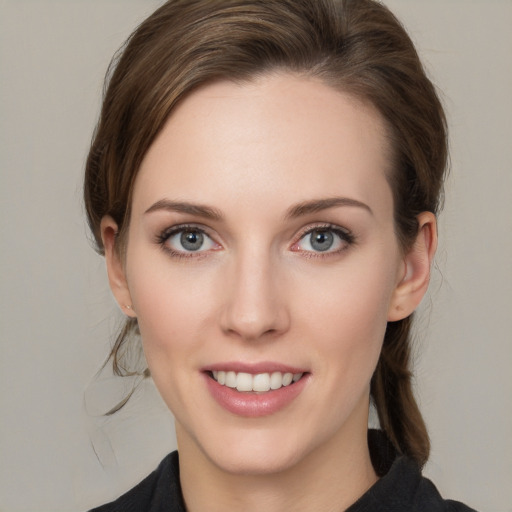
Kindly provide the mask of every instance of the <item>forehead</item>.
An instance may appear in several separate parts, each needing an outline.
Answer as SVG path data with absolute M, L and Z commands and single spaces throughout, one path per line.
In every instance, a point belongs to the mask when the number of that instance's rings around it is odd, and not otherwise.
M 145 156 L 136 181 L 134 195 L 134 209 L 148 207 L 153 202 L 169 195 L 174 199 L 193 201 L 209 204 L 213 201 L 227 206 L 235 194 L 247 203 L 251 200 L 278 200 L 291 202 L 342 194 L 367 202 L 379 196 L 391 196 L 385 173 L 389 164 L 387 138 L 383 120 L 376 109 L 346 93 L 338 91 L 317 79 L 287 74 L 276 74 L 262 77 L 249 83 L 239 84 L 227 81 L 221 81 L 202 87 L 187 97 L 175 110 Z

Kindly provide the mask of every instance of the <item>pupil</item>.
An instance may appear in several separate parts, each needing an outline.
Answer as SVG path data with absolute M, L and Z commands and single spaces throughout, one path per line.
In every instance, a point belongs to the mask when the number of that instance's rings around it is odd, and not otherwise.
M 333 234 L 327 231 L 313 231 L 311 239 L 311 245 L 315 250 L 320 251 L 325 251 L 331 248 L 333 244 Z
M 192 232 L 188 231 L 190 232 L 185 232 L 181 234 L 180 241 L 182 246 L 187 250 L 192 251 L 196 251 L 200 249 L 203 243 L 203 235 L 198 232 Z

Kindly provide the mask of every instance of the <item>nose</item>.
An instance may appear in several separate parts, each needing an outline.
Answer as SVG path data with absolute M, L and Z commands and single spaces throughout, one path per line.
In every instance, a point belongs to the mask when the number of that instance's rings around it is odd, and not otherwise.
M 270 254 L 257 254 L 253 250 L 244 255 L 239 255 L 230 268 L 229 276 L 224 282 L 224 289 L 221 293 L 225 296 L 220 321 L 222 330 L 227 334 L 246 340 L 257 340 L 267 337 L 274 337 L 287 331 L 290 325 L 289 309 L 285 299 L 285 291 L 279 276 L 279 265 L 273 262 Z

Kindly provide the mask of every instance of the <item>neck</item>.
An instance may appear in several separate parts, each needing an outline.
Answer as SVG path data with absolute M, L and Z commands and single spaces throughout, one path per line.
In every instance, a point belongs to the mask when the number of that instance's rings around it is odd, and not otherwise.
M 228 510 L 279 512 L 290 509 L 296 512 L 304 512 L 314 510 L 320 512 L 331 512 L 345 510 L 369 489 L 377 480 L 370 458 L 367 441 L 367 427 L 351 432 L 339 433 L 290 468 L 269 474 L 236 474 L 224 471 L 209 460 L 190 438 L 178 435 L 180 454 L 180 476 L 183 494 L 188 512 L 218 512 Z

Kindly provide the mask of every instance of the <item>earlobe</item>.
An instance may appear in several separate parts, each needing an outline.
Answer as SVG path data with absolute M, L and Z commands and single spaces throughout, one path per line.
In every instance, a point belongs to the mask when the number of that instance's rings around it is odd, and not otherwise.
M 105 252 L 105 258 L 109 282 L 111 290 L 118 304 L 126 315 L 135 318 L 136 314 L 133 308 L 129 289 L 126 277 L 124 265 L 116 243 L 118 228 L 117 223 L 109 216 L 104 216 L 100 226 L 102 239 Z
M 404 256 L 404 267 L 402 276 L 393 293 L 388 314 L 388 321 L 397 321 L 407 317 L 417 308 L 426 292 L 429 284 L 431 267 L 437 246 L 437 224 L 435 215 L 430 212 L 422 212 L 418 217 L 418 232 L 415 240 L 408 252 Z

